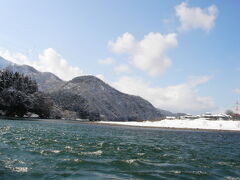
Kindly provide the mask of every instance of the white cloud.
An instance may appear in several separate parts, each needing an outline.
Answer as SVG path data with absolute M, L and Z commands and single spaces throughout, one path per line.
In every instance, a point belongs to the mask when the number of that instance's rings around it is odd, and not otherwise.
M 240 94 L 240 88 L 236 88 L 235 90 L 234 88 L 234 92 L 238 94 Z
M 198 7 L 189 8 L 187 3 L 185 2 L 183 2 L 175 7 L 176 15 L 178 17 L 181 24 L 181 25 L 179 28 L 180 31 L 187 31 L 193 29 L 202 29 L 206 31 L 210 31 L 213 27 L 214 26 L 217 15 L 218 10 L 216 6 L 214 5 L 209 6 L 207 9 L 202 9 Z
M 162 73 L 168 68 L 172 65 L 171 61 L 169 57 L 167 57 L 166 52 L 168 49 L 176 47 L 178 43 L 177 41 L 176 34 L 172 33 L 164 35 L 159 33 L 154 33 L 152 32 L 146 35 L 145 35 L 143 39 L 139 41 L 135 40 L 134 36 L 129 33 L 124 33 L 120 38 L 119 36 L 115 42 L 111 41 L 110 40 L 108 44 L 112 51 L 116 53 L 120 54 L 124 53 L 129 55 L 130 57 L 131 62 L 135 67 L 148 73 L 149 75 L 154 76 L 158 75 Z
M 149 101 L 155 106 L 162 109 L 170 110 L 176 112 L 180 112 L 199 113 L 214 110 L 216 107 L 214 101 L 211 97 L 203 96 L 199 96 L 197 93 L 197 87 L 202 84 L 207 82 L 211 78 L 207 76 L 199 77 L 195 77 L 191 78 L 188 82 L 172 86 L 164 87 L 154 87 L 139 78 L 134 78 L 125 76 L 121 78 L 117 81 L 112 83 L 113 86 L 119 90 L 126 93 L 140 96 Z
M 109 65 L 114 63 L 114 61 L 111 57 L 107 57 L 109 58 L 101 59 L 97 62 L 100 64 L 102 64 Z
M 65 80 L 69 80 L 77 76 L 83 75 L 83 73 L 81 69 L 77 67 L 74 67 L 68 64 L 68 62 L 58 53 L 53 49 L 49 48 L 44 50 L 40 55 L 39 53 L 38 59 L 37 61 L 33 61 L 31 60 L 25 55 L 21 53 L 13 53 L 8 50 L 2 49 L 0 49 L 0 56 L 17 64 L 22 65 L 24 64 L 29 65 L 35 68 L 40 71 L 45 72 L 50 72 Z
M 194 87 L 199 86 L 197 85 L 203 84 L 209 81 L 212 77 L 210 76 L 190 76 L 188 82 L 189 86 Z
M 11 61 L 11 62 L 22 65 L 23 64 L 29 64 L 29 65 L 33 63 L 33 62 L 30 61 L 28 57 L 21 53 L 13 53 L 6 49 L 2 48 L 0 48 L 0 56 L 7 60 Z
M 111 48 L 113 52 L 121 54 L 122 53 L 130 52 L 134 50 L 135 43 L 135 39 L 133 35 L 127 32 L 125 33 L 120 37 L 119 36 L 115 42 L 111 41 L 108 42 L 109 47 Z
M 123 65 L 119 65 L 114 68 L 114 71 L 118 73 L 130 73 L 131 71 L 129 67 L 129 66 L 122 64 Z
M 41 71 L 44 71 L 51 72 L 63 79 L 68 80 L 72 79 L 74 77 L 79 76 L 83 74 L 83 71 L 78 68 L 79 67 L 74 67 L 68 64 L 68 62 L 59 54 L 53 49 L 51 48 L 47 48 L 49 49 L 45 49 L 42 54 L 39 55 L 38 69 Z

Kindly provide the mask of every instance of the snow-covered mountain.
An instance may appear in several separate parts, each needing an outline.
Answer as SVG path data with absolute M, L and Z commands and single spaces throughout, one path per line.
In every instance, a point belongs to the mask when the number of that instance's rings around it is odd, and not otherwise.
M 161 111 L 155 108 L 152 104 L 140 97 L 131 95 L 125 94 L 113 88 L 101 80 L 94 76 L 81 76 L 77 77 L 70 81 L 65 83 L 60 89 L 52 93 L 52 97 L 58 105 L 64 109 L 74 111 L 76 110 L 84 115 L 91 115 L 91 113 L 104 119 L 107 119 L 115 121 L 134 121 L 139 120 L 154 119 L 158 118 L 162 116 Z
M 30 66 L 26 65 L 20 65 L 14 64 L 0 57 L 0 69 L 6 69 L 15 72 L 19 72 L 28 76 L 35 80 L 38 84 L 39 90 L 49 94 L 52 98 L 57 106 L 64 110 L 64 109 L 76 113 L 79 118 L 91 118 L 95 120 L 102 118 L 108 120 L 115 120 L 130 121 L 156 119 L 165 116 L 169 115 L 174 116 L 171 112 L 155 108 L 151 103 L 138 96 L 136 96 L 125 94 L 115 89 L 96 77 L 92 76 L 83 76 L 77 77 L 67 82 L 62 80 L 52 73 L 48 72 L 41 72 Z
M 15 72 L 18 72 L 26 75 L 30 77 L 35 80 L 38 84 L 39 90 L 41 91 L 48 92 L 52 92 L 60 88 L 65 82 L 52 73 L 48 72 L 41 72 L 32 67 L 27 65 L 22 65 L 12 64 L 4 68 L 5 69 Z
M 0 56 L 0 69 L 6 68 L 8 66 L 12 64 L 14 64 Z

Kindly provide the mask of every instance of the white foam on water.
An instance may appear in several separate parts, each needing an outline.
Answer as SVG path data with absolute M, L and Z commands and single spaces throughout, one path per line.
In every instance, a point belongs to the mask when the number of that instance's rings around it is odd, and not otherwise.
M 92 152 L 81 152 L 82 155 L 102 155 L 103 152 L 100 150 Z
M 129 164 L 131 164 L 135 162 L 137 160 L 135 159 L 128 159 L 130 160 L 125 160 L 123 161 Z
M 56 153 L 60 153 L 60 150 L 51 150 L 50 152 Z
M 240 180 L 240 178 L 236 177 L 226 176 L 227 177 L 223 177 L 226 178 L 228 180 Z
M 12 169 L 13 171 L 18 172 L 28 172 L 28 167 L 16 167 Z
M 74 162 L 82 162 L 82 160 L 80 159 L 73 159 Z
M 70 146 L 66 146 L 63 148 L 70 150 L 74 149 Z
M 98 146 L 102 147 L 104 143 L 105 142 L 101 142 L 97 144 Z

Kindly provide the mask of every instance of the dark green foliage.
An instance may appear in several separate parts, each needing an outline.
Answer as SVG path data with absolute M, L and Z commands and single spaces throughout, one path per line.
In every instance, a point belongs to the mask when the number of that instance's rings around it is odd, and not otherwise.
M 5 89 L 9 89 L 10 88 L 15 90 L 20 91 L 26 94 L 31 94 L 38 91 L 38 87 L 36 81 L 31 80 L 28 76 L 25 76 L 17 72 L 14 73 L 10 71 L 2 71 L 0 74 L 0 92 Z
M 16 116 L 22 117 L 29 111 L 27 110 L 31 107 L 32 101 L 31 103 L 31 98 L 23 92 L 10 88 L 11 89 L 3 89 L 0 93 L 1 98 L 1 102 L 0 106 L 1 110 L 5 110 L 7 116 L 13 116 L 18 115 Z
M 77 112 L 77 116 L 82 119 L 88 119 L 91 121 L 96 121 L 100 120 L 100 115 L 98 112 L 90 111 L 89 109 L 89 105 L 88 103 L 82 96 L 63 91 L 57 91 L 59 92 L 55 92 L 51 93 L 51 97 L 56 104 L 60 107 L 65 110 L 74 111 L 72 112 Z
M 100 119 L 100 114 L 96 112 L 90 112 L 89 115 L 88 119 L 91 121 L 99 121 Z
M 14 73 L 10 71 L 1 71 L 0 74 L 0 110 L 4 112 L 6 116 L 14 116 L 23 117 L 26 113 L 31 112 L 39 115 L 39 117 L 45 118 L 49 117 L 50 112 L 52 104 L 51 100 L 44 94 L 39 92 L 38 91 L 38 87 L 36 81 L 32 80 L 28 77 L 21 74 L 17 72 Z
M 30 109 L 30 111 L 36 113 L 34 114 L 38 114 L 40 118 L 49 118 L 50 116 L 51 110 L 51 106 L 52 108 L 53 104 L 52 100 L 48 96 L 41 92 L 35 92 L 33 95 L 33 102 L 32 109 Z

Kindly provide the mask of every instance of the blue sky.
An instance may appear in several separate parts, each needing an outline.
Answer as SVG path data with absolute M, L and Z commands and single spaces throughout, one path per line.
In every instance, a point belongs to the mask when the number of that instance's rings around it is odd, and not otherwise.
M 0 1 L 0 20 L 1 24 L 0 33 L 0 55 L 16 63 L 23 64 L 29 64 L 42 71 L 50 71 L 67 80 L 79 75 L 90 74 L 96 75 L 119 90 L 130 94 L 139 95 L 150 101 L 157 107 L 177 112 L 201 113 L 207 111 L 219 112 L 229 108 L 233 108 L 234 104 L 238 97 L 240 83 L 238 77 L 240 70 L 240 38 L 238 34 L 240 30 L 239 20 L 240 14 L 240 2 L 236 0 L 229 2 L 222 0 L 203 1 L 199 0 L 178 1 L 160 0 L 145 1 L 141 0 L 122 1 L 104 0 L 100 1 L 54 0 L 49 1 L 17 0 Z

